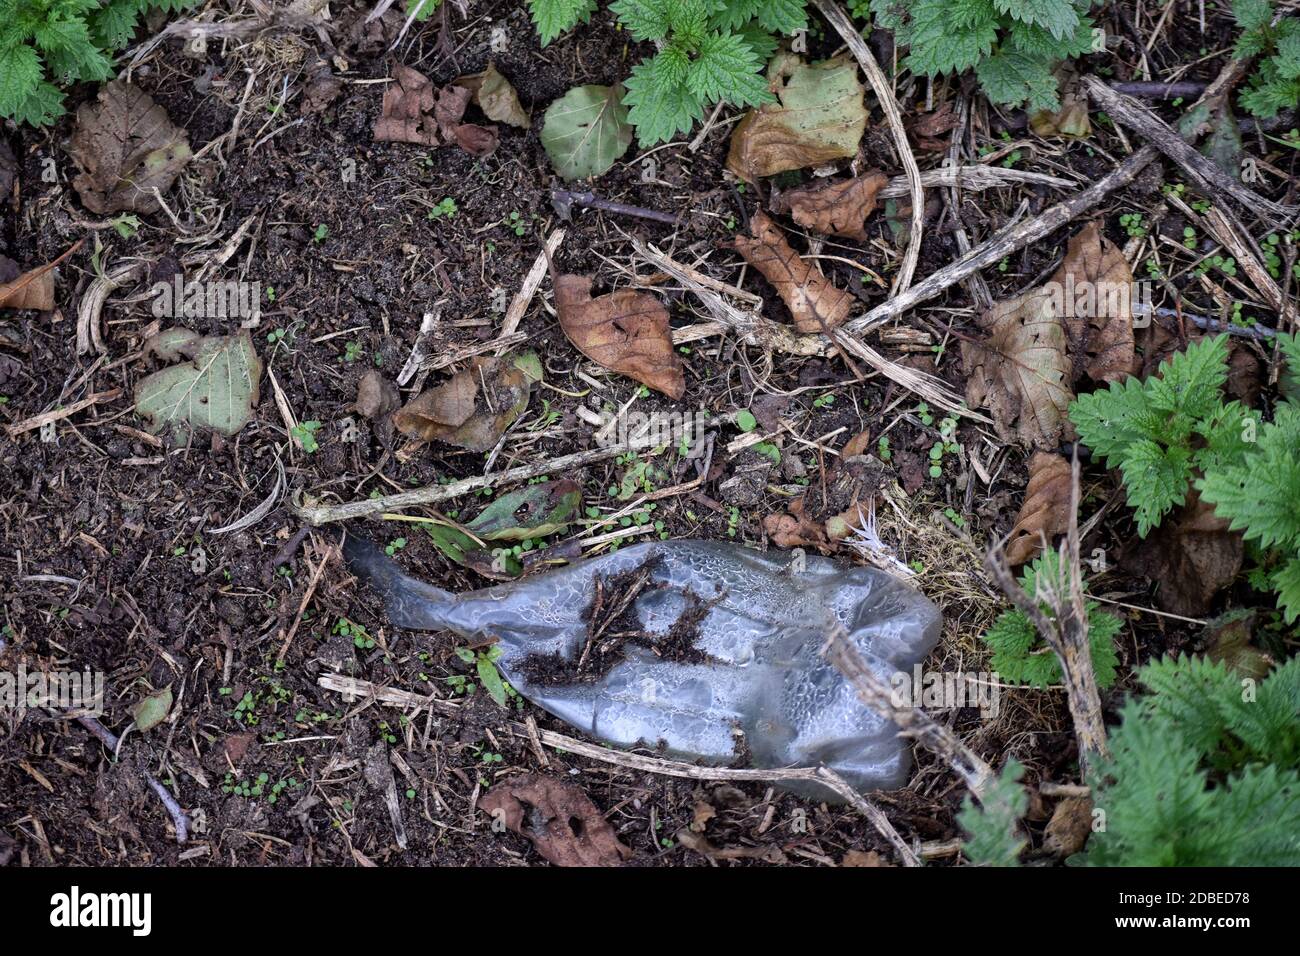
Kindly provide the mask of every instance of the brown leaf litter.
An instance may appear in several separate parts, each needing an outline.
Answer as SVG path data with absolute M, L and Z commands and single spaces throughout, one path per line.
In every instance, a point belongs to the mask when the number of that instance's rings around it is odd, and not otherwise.
M 86 207 L 102 216 L 124 211 L 151 213 L 161 209 L 156 193 L 166 193 L 192 156 L 186 131 L 172 123 L 165 109 L 134 85 L 115 80 L 101 87 L 96 104 L 85 103 L 78 109 L 76 125 L 68 151 L 82 171 L 72 182 Z
M 672 344 L 668 313 L 652 294 L 628 289 L 622 289 L 593 298 L 591 294 L 592 279 L 580 275 L 562 274 L 554 277 L 555 303 L 561 328 L 570 341 L 588 358 L 609 369 L 627 375 L 675 400 L 685 393 L 685 379 L 681 359 Z
M 871 171 L 851 179 L 817 185 L 802 186 L 780 194 L 773 201 L 773 211 L 782 214 L 789 214 L 799 225 L 821 234 L 841 236 L 861 241 L 867 240 L 865 221 L 876 209 L 878 193 L 888 184 L 888 177 L 878 171 Z
M 476 452 L 486 452 L 492 449 L 505 431 L 524 411 L 531 395 L 532 379 L 511 357 L 480 357 L 470 359 L 467 366 L 442 385 L 425 391 L 394 414 L 392 423 L 404 434 L 427 441 L 438 440 Z
M 1054 537 L 1067 531 L 1072 498 L 1072 467 L 1062 455 L 1035 450 L 1029 462 L 1029 481 L 1016 522 L 1010 533 L 1006 548 L 1007 562 L 1013 566 L 1024 564 L 1039 555 L 1044 537 L 1050 546 Z
M 1124 563 L 1126 567 L 1158 583 L 1154 600 L 1163 611 L 1186 616 L 1200 616 L 1209 611 L 1216 593 L 1231 583 L 1240 571 L 1244 555 L 1244 543 L 1240 533 L 1230 531 L 1228 521 L 1217 516 L 1212 505 L 1205 504 L 1193 490 L 1183 506 L 1175 510 L 1144 540 L 1140 542 Z
M 800 333 L 811 334 L 828 332 L 846 320 L 854 301 L 851 294 L 834 286 L 830 280 L 794 250 L 776 223 L 761 210 L 752 216 L 750 227 L 752 238 L 740 235 L 733 240 L 733 247 L 773 285 L 789 310 Z
M 618 866 L 633 856 L 633 851 L 620 842 L 614 829 L 587 795 L 574 784 L 543 775 L 524 775 L 511 778 L 495 785 L 479 800 L 479 807 L 495 821 L 499 820 L 512 831 L 529 839 L 539 854 L 554 865 L 563 867 Z
M 450 85 L 438 91 L 424 74 L 402 64 L 394 64 L 395 83 L 385 90 L 380 115 L 373 127 L 374 140 L 384 142 L 402 142 L 428 146 L 455 144 L 474 157 L 483 157 L 494 151 L 498 143 L 496 126 L 482 126 L 463 122 L 463 116 L 474 94 L 466 86 Z

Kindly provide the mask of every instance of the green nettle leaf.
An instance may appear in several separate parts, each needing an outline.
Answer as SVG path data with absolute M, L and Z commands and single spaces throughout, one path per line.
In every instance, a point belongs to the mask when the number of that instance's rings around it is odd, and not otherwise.
M 528 0 L 531 16 L 537 28 L 544 47 L 580 22 L 588 22 L 596 7 L 595 0 Z
M 1028 795 L 1019 783 L 1024 773 L 1024 768 L 1017 760 L 1009 759 L 997 779 L 988 788 L 981 803 L 977 806 L 969 795 L 965 799 L 957 820 L 968 834 L 963 846 L 963 852 L 972 864 L 987 866 L 1018 866 L 1018 857 L 1027 842 L 1017 822 L 1028 807 Z
M 1003 51 L 977 64 L 975 70 L 985 92 L 994 103 L 1012 106 L 1027 103 L 1031 110 L 1052 110 L 1059 106 L 1056 80 L 1051 71 L 1052 63 L 1044 59 L 1013 51 Z
M 155 336 L 145 347 L 146 354 L 152 353 L 163 360 L 179 363 L 152 374 L 137 384 L 135 391 L 135 406 L 138 413 L 148 418 L 152 429 L 158 431 L 168 424 L 180 435 L 189 427 L 210 428 L 226 436 L 233 436 L 247 423 L 258 400 L 262 363 L 246 330 L 227 337 L 203 337 L 187 329 L 172 329 Z
M 738 106 L 757 106 L 771 99 L 766 83 L 757 72 L 761 65 L 753 50 L 739 35 L 715 33 L 705 38 L 699 49 L 697 58 L 690 63 L 686 75 L 686 87 L 700 99 L 708 101 L 724 100 Z
M 703 115 L 703 105 L 699 97 L 689 90 L 684 81 L 675 83 L 665 82 L 659 78 L 656 64 L 661 54 L 652 61 L 636 65 L 626 83 L 626 92 L 623 101 L 629 110 L 626 118 L 635 126 L 639 142 L 644 146 L 668 141 L 680 133 L 687 133 Z
M 569 180 L 598 176 L 609 170 L 631 143 L 634 130 L 628 120 L 628 109 L 622 104 L 623 86 L 585 85 L 572 89 L 547 109 L 540 136 L 544 148 L 562 178 Z
M 173 704 L 173 694 L 170 684 L 165 687 L 147 696 L 138 702 L 131 713 L 137 730 L 147 731 L 163 722 L 168 715 Z
M 634 39 L 638 41 L 657 40 L 666 36 L 671 26 L 670 11 L 671 0 L 617 0 L 608 7 L 618 18 Z

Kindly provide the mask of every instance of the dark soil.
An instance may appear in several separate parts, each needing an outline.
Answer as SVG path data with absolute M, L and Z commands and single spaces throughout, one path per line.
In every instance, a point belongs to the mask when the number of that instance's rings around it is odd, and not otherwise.
M 103 724 L 121 733 L 142 696 L 170 684 L 177 700 L 167 724 L 128 736 L 117 761 L 77 721 L 42 709 L 0 713 L 0 859 L 23 865 L 513 864 L 538 861 L 523 837 L 493 834 L 474 811 L 477 794 L 505 775 L 540 769 L 532 745 L 503 728 L 513 716 L 477 692 L 454 718 L 394 710 L 320 689 L 317 677 L 333 670 L 421 694 L 453 695 L 451 678 L 472 676 L 449 635 L 398 630 L 335 558 L 330 530 L 303 533 L 284 500 L 244 531 L 213 533 L 251 511 L 273 491 L 280 459 L 290 488 L 324 501 L 345 501 L 483 474 L 487 456 L 410 441 L 353 413 L 359 378 L 373 368 L 393 379 L 411 352 L 425 312 L 439 313 L 435 353 L 485 342 L 498 334 L 497 289 L 512 297 L 558 219 L 548 200 L 556 181 L 536 133 L 544 107 L 576 83 L 617 83 L 641 54 L 603 9 L 586 26 L 542 49 L 521 3 L 473 4 L 469 20 L 452 17 L 451 55 L 435 52 L 437 23 L 416 28 L 400 59 L 440 84 L 487 66 L 490 27 L 505 25 L 511 42 L 492 57 L 535 118 L 530 131 L 501 125 L 498 151 L 480 161 L 459 150 L 372 142 L 388 65 L 383 45 L 350 41 L 349 28 L 371 5 L 337 5 L 334 44 L 347 63 L 341 95 L 319 115 L 297 109 L 314 57 L 332 55 L 311 32 L 210 48 L 206 60 L 185 57 L 178 41 L 162 44 L 131 76 L 188 132 L 195 152 L 232 129 L 252 69 L 252 91 L 237 140 L 193 163 L 167 198 L 172 212 L 143 216 L 139 234 L 125 239 L 80 206 L 66 149 L 71 116 L 46 131 L 9 132 L 19 169 L 13 195 L 0 210 L 0 252 L 31 269 L 93 235 L 61 268 L 54 312 L 0 312 L 0 424 L 10 425 L 117 387 L 123 393 L 58 421 L 54 441 L 0 432 L 0 668 L 103 670 L 109 689 Z M 784 412 L 810 440 L 844 427 L 835 444 L 866 430 L 870 450 L 889 421 L 893 472 L 920 507 L 958 512 L 977 539 L 1007 531 L 1019 506 L 1025 467 L 963 423 L 958 440 L 1001 464 L 991 488 L 955 463 L 936 481 L 926 473 L 935 436 L 906 394 L 877 376 L 858 381 L 837 361 L 780 357 L 772 368 L 729 336 L 694 343 L 684 358 L 688 391 L 679 406 L 725 413 L 789 392 Z M 152 324 L 146 293 L 196 250 L 215 255 L 242 222 L 249 236 L 208 278 L 251 280 L 266 290 L 255 342 L 268 370 L 253 421 L 231 440 L 202 435 L 182 444 L 149 435 L 131 407 L 131 388 L 154 368 L 139 356 Z M 576 211 L 556 265 L 597 279 L 597 292 L 627 284 L 631 234 L 765 298 L 765 314 L 787 318 L 773 290 L 723 248 L 760 199 L 722 176 L 730 126 L 716 127 L 698 149 L 633 150 L 594 186 L 604 198 L 686 217 L 682 227 Z M 550 772 L 579 783 L 639 857 L 667 866 L 707 862 L 672 839 L 703 801 L 717 808 L 707 836 L 716 845 L 777 843 L 794 863 L 837 864 L 849 849 L 889 851 L 886 843 L 851 809 L 817 805 L 759 784 L 704 786 L 548 751 Z M 731 500 L 719 487 L 744 460 L 720 451 L 738 432 L 720 433 L 712 470 L 699 490 L 661 501 L 626 525 L 672 536 L 763 542 L 762 518 L 789 505 L 772 487 L 820 484 L 818 456 L 791 440 L 748 498 Z M 497 471 L 591 447 L 591 429 L 578 415 L 585 363 L 541 305 L 547 282 L 520 326 L 544 362 L 547 384 L 491 468 Z M 1014 713 L 991 725 L 969 707 L 942 716 L 990 761 L 1014 754 L 1035 782 L 1078 774 L 1069 717 L 1061 696 L 1029 691 L 1003 703 Z M 922 751 L 910 788 L 878 797 L 905 840 L 952 841 L 962 790 L 943 766 Z M 960 286 L 914 315 L 934 348 L 909 355 L 878 346 L 963 388 L 955 341 L 971 333 L 970 301 Z M 887 293 L 842 259 L 859 262 L 889 280 L 898 264 L 889 222 L 906 222 L 906 210 L 890 209 L 868 244 L 824 242 L 826 274 L 872 306 Z M 666 636 L 650 641 L 618 616 L 581 674 L 538 662 L 537 679 L 598 678 L 632 640 L 676 660 L 691 660 L 704 598 Z M 415 524 L 372 520 L 357 530 L 392 547 L 407 570 L 453 592 L 484 586 L 483 578 L 444 559 Z M 1095 181 L 1123 149 L 1110 129 L 1094 142 L 1045 151 L 1036 140 L 1016 144 L 1024 167 Z M 113 293 L 100 318 L 107 354 L 77 354 L 77 310 L 98 270 L 140 259 L 148 276 Z M 977 243 L 1003 226 L 1025 196 L 1031 217 L 1056 199 L 1034 187 L 968 196 L 961 214 Z M 986 273 L 995 298 L 1016 294 L 1056 265 L 1070 228 Z M 1122 663 L 1192 646 L 1194 634 L 1172 619 L 1134 614 Z M 1185 49 L 1224 49 L 1229 29 L 1221 16 L 1203 38 L 1191 17 L 1177 16 L 1152 53 L 1153 67 L 1185 61 Z M 382 794 L 366 782 L 365 757 L 378 744 L 390 750 L 411 845 L 398 851 Z M 623 508 L 624 461 L 572 474 L 602 518 Z M 945 206 L 929 208 L 918 278 L 960 255 Z M 1116 215 L 1153 204 L 1171 169 L 1114 196 L 1103 214 L 1110 239 L 1123 244 Z M 163 780 L 193 817 L 191 842 L 181 847 L 144 774 Z M 875 117 L 863 145 L 865 163 L 896 173 L 887 128 Z M 1024 135 L 1024 116 L 987 114 L 979 127 L 992 149 Z M 1133 531 L 1120 507 L 1086 544 L 1116 552 Z M 1093 588 L 1124 600 L 1149 602 L 1149 583 L 1110 573 Z M 599 401 L 620 408 L 639 390 L 635 381 L 605 374 Z M 316 453 L 291 441 L 282 405 L 299 421 L 321 422 Z M 663 294 L 678 327 L 707 318 L 683 292 Z M 1115 488 L 1097 468 L 1084 489 L 1097 508 Z M 974 646 L 952 607 L 945 646 Z M 1208 56 L 1181 77 L 1208 81 L 1223 61 Z M 446 503 L 449 518 L 477 514 L 482 498 Z M 196 332 L 230 334 L 229 321 L 197 319 Z M 540 710 L 524 707 L 540 726 L 572 731 Z M 456 215 L 430 219 L 429 211 L 450 196 Z M 813 56 L 832 52 L 829 37 L 812 37 Z M 638 409 L 675 407 L 653 393 Z M 905 92 L 923 102 L 924 83 Z

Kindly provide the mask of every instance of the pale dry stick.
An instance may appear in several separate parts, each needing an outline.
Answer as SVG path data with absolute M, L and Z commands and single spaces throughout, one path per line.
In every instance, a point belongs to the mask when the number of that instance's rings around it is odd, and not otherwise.
M 1008 565 L 1000 542 L 988 551 L 985 561 L 986 569 L 1011 602 L 1026 615 L 1039 634 L 1056 655 L 1061 666 L 1068 704 L 1080 752 L 1080 764 L 1085 773 L 1092 762 L 1109 754 L 1088 635 L 1088 622 L 1080 569 L 1078 516 L 1080 467 L 1076 453 L 1073 461 L 1070 518 L 1061 566 L 1065 571 L 1068 595 L 1060 594 L 1056 582 L 1047 582 L 1039 575 L 1037 594 L 1029 595 L 1016 581 Z M 1053 612 L 1050 618 L 1040 604 L 1046 604 Z
M 954 770 L 973 795 L 982 803 L 990 785 L 997 777 L 992 767 L 960 741 L 950 729 L 940 724 L 921 709 L 896 701 L 894 691 L 872 672 L 855 647 L 849 642 L 842 626 L 834 623 L 820 652 L 853 686 L 864 705 L 899 728 L 901 734 L 913 738 L 940 757 Z
M 588 450 L 520 466 L 500 472 L 463 479 L 447 484 L 434 484 L 382 497 L 358 500 L 337 505 L 315 505 L 304 503 L 300 488 L 290 499 L 289 508 L 300 519 L 314 526 L 369 516 L 386 511 L 396 511 L 450 500 L 480 488 L 517 482 L 543 474 L 568 472 L 594 463 L 614 458 L 631 450 L 627 443 L 617 443 L 607 447 Z
M 954 223 L 953 233 L 960 253 L 966 256 L 971 250 L 972 244 L 961 216 L 962 198 L 960 181 L 956 181 L 948 190 L 948 208 Z M 959 96 L 958 119 L 953 129 L 948 155 L 949 165 L 955 167 L 959 161 L 963 140 L 967 133 L 969 117 L 969 101 L 963 96 Z M 965 283 L 967 293 L 982 312 L 992 308 L 993 300 L 991 292 L 981 273 L 977 272 L 968 277 Z
M 49 423 L 65 419 L 98 403 L 118 398 L 122 393 L 122 389 L 115 388 L 107 391 L 96 393 L 63 408 L 41 413 L 6 427 L 7 434 L 12 439 L 25 432 L 40 428 Z
M 1282 291 L 1261 263 L 1240 229 L 1225 212 L 1217 207 L 1211 207 L 1204 217 L 1207 226 L 1218 242 L 1232 254 L 1234 258 L 1272 309 L 1281 315 L 1284 303 Z
M 103 340 L 99 320 L 108 296 L 116 289 L 136 280 L 145 267 L 142 261 L 117 265 L 111 272 L 99 275 L 95 278 L 82 296 L 78 308 L 77 337 L 76 351 L 79 356 L 93 351 L 103 354 L 109 350 Z
M 1068 179 L 1030 171 L 982 164 L 969 164 L 960 166 L 947 166 L 925 171 L 921 174 L 922 183 L 925 188 L 936 188 L 957 186 L 964 190 L 973 192 L 1019 184 L 1042 185 L 1061 189 L 1077 187 L 1077 183 Z M 900 198 L 910 194 L 910 185 L 906 176 L 891 177 L 877 198 Z
M 312 572 L 308 585 L 301 601 L 293 623 L 284 639 L 277 655 L 277 664 L 282 664 L 298 630 L 307 607 L 313 597 L 325 567 L 331 558 L 337 554 L 337 546 L 331 545 L 321 555 L 318 563 Z
M 995 265 L 1008 255 L 1048 235 L 1094 207 L 1113 191 L 1129 184 L 1160 152 L 1148 144 L 1132 154 L 1102 179 L 1046 210 L 1034 218 L 1003 230 L 969 253 L 930 275 L 920 283 L 846 323 L 842 330 L 854 335 L 863 334 L 940 294 L 979 270 Z
M 1256 214 L 1267 213 L 1276 225 L 1297 213 L 1297 208 L 1275 203 L 1240 183 L 1188 143 L 1185 139 L 1144 104 L 1135 99 L 1116 92 L 1097 77 L 1085 76 L 1081 79 L 1092 101 L 1118 123 L 1140 133 L 1184 170 L 1191 182 L 1203 195 L 1212 197 L 1220 193 L 1229 195 L 1246 209 Z
M 924 224 L 924 186 L 891 85 L 859 31 L 835 0 L 813 0 L 817 8 L 841 37 L 867 76 L 892 132 L 901 163 L 908 178 L 911 196 L 911 226 L 906 253 L 893 290 L 895 294 L 902 294 L 909 289 L 918 262 Z
M 525 277 L 520 289 L 511 301 L 502 324 L 500 335 L 503 339 L 516 331 L 547 271 L 548 253 L 551 258 L 557 253 L 566 235 L 565 228 L 556 228 L 545 241 L 545 252 L 540 252 Z
M 511 721 L 507 724 L 513 732 L 530 741 L 539 741 L 546 746 L 628 769 L 688 779 L 716 781 L 725 780 L 765 782 L 797 780 L 816 783 L 831 789 L 862 813 L 896 850 L 906 866 L 918 866 L 919 861 L 882 812 L 854 789 L 842 776 L 826 767 L 765 770 L 698 766 L 685 762 L 624 752 L 593 744 L 552 731 L 528 727 L 527 723 Z M 373 698 L 377 703 L 400 708 L 428 709 L 450 717 L 460 715 L 459 704 L 413 693 L 334 673 L 327 673 L 318 677 L 318 687 L 358 698 Z
M 433 356 L 425 355 L 417 364 L 418 369 L 423 372 L 438 370 L 477 355 L 499 348 L 505 349 L 525 342 L 528 337 L 525 333 L 516 331 L 485 342 L 462 347 Z
M 164 805 L 172 819 L 178 844 L 186 844 L 188 837 L 189 823 L 187 815 L 173 796 L 153 775 L 146 771 L 141 771 L 146 781 Z M 96 717 L 85 715 L 77 717 L 78 722 L 98 738 L 116 759 L 121 746 L 121 738 L 111 732 Z
M 1102 179 L 1046 210 L 1033 219 L 1005 229 L 971 252 L 927 277 L 924 281 L 847 323 L 842 329 L 853 334 L 861 334 L 938 295 L 975 272 L 995 264 L 1005 256 L 1041 239 L 1093 208 L 1112 192 L 1131 183 L 1142 170 L 1159 155 L 1159 150 L 1149 143 L 1130 155 Z M 1245 71 L 1248 61 L 1231 59 L 1225 67 L 1185 115 L 1191 114 L 1202 105 L 1224 95 Z M 1193 141 L 1208 130 L 1208 123 L 1202 123 L 1188 137 Z

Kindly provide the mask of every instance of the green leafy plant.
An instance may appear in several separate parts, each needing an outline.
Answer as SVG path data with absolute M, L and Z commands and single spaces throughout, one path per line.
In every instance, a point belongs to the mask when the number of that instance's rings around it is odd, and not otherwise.
M 1294 335 L 1277 335 L 1277 345 L 1287 362 L 1281 390 L 1286 399 L 1276 406 L 1273 422 L 1261 423 L 1258 413 L 1235 402 L 1224 403 L 1222 391 L 1228 375 L 1227 336 L 1206 337 L 1162 364 L 1159 375 L 1140 382 L 1135 377 L 1080 398 L 1070 406 L 1070 415 L 1083 441 L 1111 467 L 1119 467 L 1129 502 L 1134 508 L 1140 535 L 1144 537 L 1172 508 L 1182 503 L 1193 486 L 1220 517 L 1258 546 L 1269 569 L 1257 580 L 1279 593 L 1278 603 L 1288 624 L 1300 619 L 1300 456 L 1300 343 Z
M 1248 88 L 1243 91 L 1240 98 L 1242 105 L 1253 114 L 1260 117 L 1274 117 L 1280 110 L 1300 104 L 1300 18 L 1288 16 L 1273 24 L 1274 8 L 1270 0 L 1233 0 L 1232 11 L 1242 31 L 1235 44 L 1234 56 L 1239 59 L 1259 57 L 1259 61 L 1249 76 Z
M 975 865 L 994 866 L 1018 866 L 1018 857 L 1026 841 L 1018 822 L 1028 807 L 1028 795 L 1019 783 L 1024 773 L 1024 767 L 1014 759 L 1009 759 L 997 779 L 990 785 L 981 803 L 976 805 L 969 795 L 964 799 L 962 810 L 957 815 L 958 821 L 969 835 L 963 845 L 963 851 L 968 860 Z
M 112 75 L 111 54 L 127 45 L 133 35 L 140 15 L 151 10 L 177 12 L 193 6 L 197 0 L 0 0 L 0 117 L 39 127 L 48 125 L 65 112 L 64 95 L 58 87 L 78 82 L 108 80 Z
M 1149 663 L 1138 676 L 1151 695 L 1128 702 L 1121 711 L 1122 723 L 1109 734 L 1110 755 L 1089 775 L 1099 819 L 1081 862 L 1101 866 L 1239 866 L 1295 865 L 1300 846 L 1300 724 L 1295 719 L 1300 693 L 1300 658 L 1292 658 L 1258 684 L 1228 670 L 1224 664 L 1186 657 Z
M 1075 400 L 1068 411 L 1084 443 L 1110 467 L 1119 467 L 1129 504 L 1134 508 L 1140 536 L 1145 537 L 1172 508 L 1184 502 L 1196 472 L 1209 473 L 1226 461 L 1240 460 L 1259 417 L 1236 401 L 1224 404 L 1222 390 L 1227 378 L 1227 335 L 1204 338 L 1162 363 L 1158 373 L 1142 382 L 1133 376 Z
M 715 103 L 726 102 L 736 106 L 758 106 L 774 100 L 760 71 L 776 48 L 776 35 L 790 35 L 807 28 L 806 0 L 617 0 L 609 6 L 634 41 L 652 41 L 660 48 L 654 56 L 636 65 L 625 83 L 624 104 L 642 147 L 664 142 L 689 131 Z M 544 46 L 580 21 L 587 22 L 595 8 L 594 0 L 528 0 Z
M 1052 71 L 1060 61 L 1088 53 L 1094 46 L 1094 24 L 1088 15 L 1093 0 L 870 0 L 876 23 L 894 31 L 896 44 L 909 50 L 902 64 L 918 75 L 932 76 L 964 72 L 973 68 L 986 95 L 997 105 L 1016 106 L 1026 103 L 1033 109 L 1054 109 L 1059 106 L 1058 85 Z
M 1018 608 L 1011 608 L 1001 614 L 983 638 L 992 651 L 991 665 L 1004 680 L 1042 688 L 1061 681 L 1063 676 L 1058 658 L 1044 642 L 1026 614 Z M 1091 656 L 1098 685 L 1104 689 L 1114 683 L 1118 662 L 1114 640 L 1124 624 L 1121 619 L 1100 609 L 1096 602 L 1088 601 L 1086 605 Z M 1059 593 L 1068 593 L 1058 553 L 1049 549 L 1034 561 L 1020 578 L 1020 585 L 1029 596 L 1039 599 L 1039 582 Z M 1054 611 L 1040 599 L 1039 606 L 1050 617 Z

